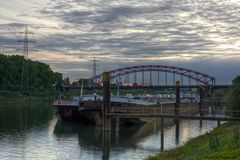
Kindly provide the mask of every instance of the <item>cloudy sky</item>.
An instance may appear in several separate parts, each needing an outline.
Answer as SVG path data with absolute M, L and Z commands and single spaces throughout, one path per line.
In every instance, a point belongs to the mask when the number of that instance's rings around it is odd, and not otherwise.
M 22 1 L 18 0 L 0 0 L 0 51 L 5 54 L 21 54 L 21 51 L 13 51 L 22 45 L 16 41 L 24 36 L 18 32 L 24 32 L 25 25 L 28 25 L 30 31 L 35 33 L 29 37 L 38 43 L 31 44 L 31 48 L 39 50 L 38 51 L 29 53 L 29 58 L 47 63 L 51 66 L 54 71 L 62 72 L 66 76 L 70 76 L 72 80 L 81 77 L 90 77 L 92 74 L 92 60 L 94 56 L 98 58 L 98 73 L 105 71 L 133 65 L 151 64 L 172 65 L 197 70 L 215 76 L 218 83 L 230 83 L 233 78 L 240 73 L 240 0 L 26 0 Z

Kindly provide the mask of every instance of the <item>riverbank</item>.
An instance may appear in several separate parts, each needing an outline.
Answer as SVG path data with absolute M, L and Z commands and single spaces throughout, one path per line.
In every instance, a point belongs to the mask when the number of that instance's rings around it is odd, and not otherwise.
M 211 160 L 215 159 L 220 160 L 240 160 L 240 125 L 236 123 L 226 123 L 217 128 L 216 128 L 211 132 L 193 139 L 186 143 L 185 145 L 178 148 L 160 153 L 158 156 L 153 157 L 149 157 L 148 160 Z

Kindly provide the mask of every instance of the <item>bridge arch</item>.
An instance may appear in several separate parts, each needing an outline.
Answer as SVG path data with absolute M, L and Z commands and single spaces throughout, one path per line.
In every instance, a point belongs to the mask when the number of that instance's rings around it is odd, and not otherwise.
M 149 72 L 150 74 L 149 79 L 150 77 L 150 86 L 152 82 L 152 72 L 158 72 L 158 83 L 159 81 L 159 72 L 164 72 L 166 76 L 164 77 L 166 78 L 168 73 L 174 74 L 173 75 L 173 82 L 175 82 L 175 75 L 180 75 L 182 80 L 184 78 L 182 77 L 188 78 L 197 82 L 203 85 L 215 86 L 215 77 L 211 76 L 207 74 L 189 69 L 184 68 L 180 67 L 171 66 L 161 65 L 141 65 L 137 66 L 134 66 L 121 68 L 114 70 L 109 71 L 110 73 L 110 77 L 112 82 L 118 78 L 124 76 L 131 74 L 134 74 L 134 78 L 136 82 L 136 73 L 141 72 L 142 72 L 142 84 L 144 84 L 144 74 L 145 72 Z M 96 76 L 91 78 L 91 80 L 93 83 L 94 84 L 102 84 L 102 74 Z

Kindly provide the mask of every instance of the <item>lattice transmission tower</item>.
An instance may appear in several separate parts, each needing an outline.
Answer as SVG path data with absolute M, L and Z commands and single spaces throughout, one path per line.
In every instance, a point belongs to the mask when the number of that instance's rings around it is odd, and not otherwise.
M 20 33 L 24 34 L 24 39 L 22 40 L 17 41 L 19 42 L 23 42 L 23 57 L 22 72 L 21 83 L 22 91 L 28 91 L 29 87 L 28 89 L 29 82 L 28 75 L 29 77 L 28 68 L 28 61 L 29 47 L 29 43 L 36 43 L 33 41 L 29 40 L 29 34 L 33 34 L 33 33 L 28 31 L 28 28 L 27 25 L 24 32 L 20 32 Z
M 96 65 L 97 62 L 96 57 L 94 57 L 93 62 L 93 76 L 94 78 L 97 74 L 97 63 Z
M 94 55 L 93 61 L 92 59 L 93 63 L 93 66 L 92 70 L 93 68 L 92 73 L 92 77 L 96 77 L 97 75 L 97 65 L 98 67 L 97 62 L 98 61 Z M 91 82 L 91 85 L 95 85 L 97 83 L 95 78 L 93 78 Z

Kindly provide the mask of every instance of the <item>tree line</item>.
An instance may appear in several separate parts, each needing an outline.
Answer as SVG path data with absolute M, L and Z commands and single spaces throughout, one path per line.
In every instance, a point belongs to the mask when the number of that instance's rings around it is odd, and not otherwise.
M 1 54 L 0 55 L 0 90 L 17 91 L 21 91 L 22 89 L 22 69 L 23 63 L 24 61 L 28 63 L 28 87 L 30 91 L 45 91 L 51 89 L 55 88 L 54 87 L 57 83 L 61 83 L 63 82 L 61 73 L 53 72 L 50 67 L 49 65 L 37 61 L 27 60 L 22 56 L 15 55 L 9 56 Z
M 228 109 L 232 110 L 233 111 L 237 111 L 236 114 L 236 115 L 240 116 L 240 76 L 237 76 L 232 82 L 232 86 L 226 97 L 226 100 Z

